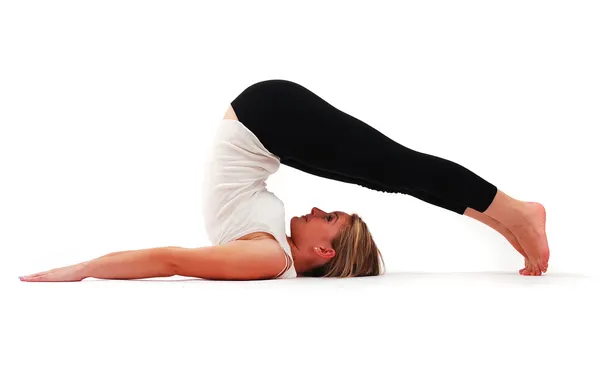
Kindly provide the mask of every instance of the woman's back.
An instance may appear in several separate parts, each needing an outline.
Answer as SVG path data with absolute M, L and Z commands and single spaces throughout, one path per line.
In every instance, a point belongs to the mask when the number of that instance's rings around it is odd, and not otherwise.
M 280 159 L 268 151 L 253 133 L 240 122 L 232 119 L 222 119 L 219 124 L 205 160 L 202 194 L 202 206 L 205 228 L 212 245 L 221 245 L 242 238 L 248 238 L 251 233 L 266 233 L 275 238 L 289 258 L 290 266 L 279 278 L 292 278 L 296 276 L 291 254 L 291 249 L 287 241 L 285 214 L 283 202 L 275 195 L 266 189 L 266 179 L 278 170 L 280 165 Z

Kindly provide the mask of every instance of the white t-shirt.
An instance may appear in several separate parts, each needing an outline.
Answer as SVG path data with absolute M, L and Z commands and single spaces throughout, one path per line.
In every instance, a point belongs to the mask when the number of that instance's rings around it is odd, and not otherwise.
M 280 158 L 268 151 L 254 134 L 241 122 L 230 119 L 221 119 L 206 157 L 204 171 L 202 205 L 205 228 L 212 245 L 220 245 L 233 241 L 247 234 L 255 232 L 265 232 L 273 235 L 287 255 L 286 263 L 291 262 L 289 269 L 276 278 L 294 278 L 298 275 L 295 270 L 290 246 L 287 241 L 284 204 L 276 195 L 266 189 L 266 179 L 278 170 L 280 165 Z

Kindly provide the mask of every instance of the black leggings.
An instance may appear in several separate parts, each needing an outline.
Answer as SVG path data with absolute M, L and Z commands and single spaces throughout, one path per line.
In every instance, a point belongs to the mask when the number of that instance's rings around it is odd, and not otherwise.
M 354 117 L 339 110 L 303 86 L 287 80 L 274 79 L 258 82 L 248 87 L 231 102 L 239 121 L 252 131 L 269 151 L 280 158 L 281 163 L 310 174 L 343 182 L 356 184 L 377 191 L 407 194 L 434 205 L 462 214 L 469 207 L 483 213 L 492 202 L 497 192 L 497 187 L 461 165 L 445 159 L 416 151 L 399 144 L 369 125 Z

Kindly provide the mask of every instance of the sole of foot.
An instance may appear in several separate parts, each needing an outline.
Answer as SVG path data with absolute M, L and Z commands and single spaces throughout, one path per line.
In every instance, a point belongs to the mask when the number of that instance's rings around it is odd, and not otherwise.
M 546 212 L 545 208 L 541 203 L 535 202 L 525 202 L 522 221 L 514 225 L 511 230 L 515 235 L 526 252 L 527 253 L 526 266 L 518 272 L 522 275 L 531 276 L 538 276 L 547 271 L 550 253 L 546 232 Z

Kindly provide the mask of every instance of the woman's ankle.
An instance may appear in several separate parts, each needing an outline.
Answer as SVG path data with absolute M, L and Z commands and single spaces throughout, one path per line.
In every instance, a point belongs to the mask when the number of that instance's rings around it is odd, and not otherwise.
M 490 205 L 483 213 L 493 218 L 509 229 L 514 226 L 521 225 L 524 221 L 524 202 L 513 198 L 509 196 L 505 193 L 498 189 L 496 196 Z

